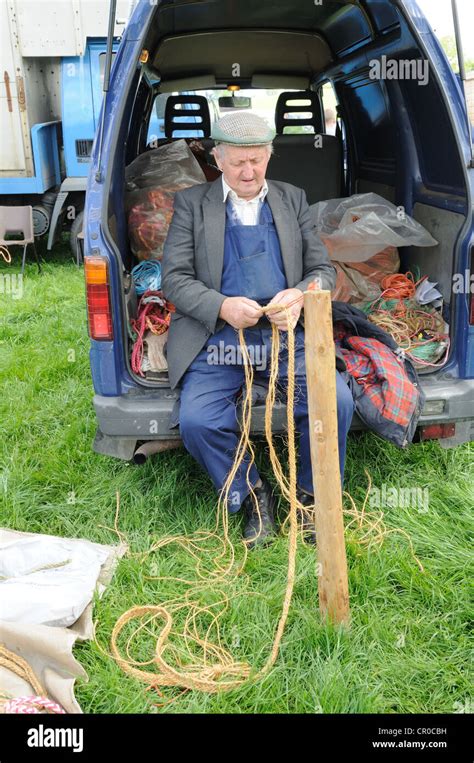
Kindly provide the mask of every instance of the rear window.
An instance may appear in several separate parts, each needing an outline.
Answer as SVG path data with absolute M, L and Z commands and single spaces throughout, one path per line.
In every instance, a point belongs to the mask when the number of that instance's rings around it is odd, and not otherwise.
M 291 91 L 280 89 L 241 89 L 235 93 L 235 97 L 247 98 L 251 100 L 248 108 L 238 109 L 238 111 L 251 111 L 266 119 L 271 126 L 275 129 L 275 111 L 278 98 L 281 93 Z M 219 98 L 223 96 L 230 97 L 231 93 L 225 89 L 211 90 L 189 91 L 182 92 L 186 95 L 200 95 L 206 97 L 209 105 L 211 124 L 218 120 L 227 113 L 235 111 L 236 109 L 219 106 Z M 166 102 L 170 93 L 157 94 L 153 109 L 153 115 L 150 125 L 148 140 L 154 137 L 164 137 L 164 121 Z M 314 132 L 313 126 L 307 125 L 294 125 L 285 128 L 285 134 L 294 133 L 306 134 Z M 301 111 L 299 115 L 294 114 L 295 118 L 301 119 L 312 116 L 310 112 Z M 306 102 L 300 98 L 291 104 L 303 109 Z M 182 104 L 189 110 L 193 110 L 193 105 Z M 185 121 L 190 121 L 188 115 Z M 199 130 L 197 122 L 195 129 Z M 174 137 L 180 137 L 176 132 Z M 172 95 L 181 94 L 177 92 Z
M 419 159 L 424 183 L 435 190 L 446 190 L 459 189 L 460 196 L 464 194 L 464 181 L 463 172 L 454 140 L 453 131 L 436 82 L 432 76 L 429 87 L 419 87 L 416 82 L 407 80 L 400 84 L 407 103 L 407 109 L 416 139 Z
M 395 131 L 388 107 L 388 97 L 380 82 L 370 82 L 363 81 L 343 88 L 344 102 L 347 113 L 347 123 L 353 138 L 352 148 L 359 168 L 360 176 L 364 177 L 366 172 L 375 171 L 383 182 L 394 184 L 394 174 L 396 170 L 396 156 L 397 152 Z

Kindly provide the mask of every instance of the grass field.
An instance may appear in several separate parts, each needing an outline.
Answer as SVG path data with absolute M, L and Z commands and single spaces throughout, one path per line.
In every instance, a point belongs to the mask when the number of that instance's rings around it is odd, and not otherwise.
M 407 530 L 426 572 L 420 573 L 406 540 L 401 534 L 389 534 L 382 547 L 363 548 L 352 531 L 347 538 L 352 625 L 346 632 L 322 625 L 318 615 L 314 550 L 299 548 L 295 594 L 279 657 L 273 671 L 262 681 L 221 695 L 165 690 L 164 698 L 176 700 L 158 712 L 235 713 L 329 713 L 472 712 L 472 646 L 468 624 L 473 612 L 467 589 L 472 575 L 472 510 L 474 503 L 473 452 L 468 445 L 445 451 L 436 443 L 416 444 L 403 452 L 370 434 L 349 437 L 345 487 L 360 506 L 368 485 L 363 469 L 370 471 L 375 487 L 429 489 L 429 506 L 385 509 L 385 525 Z M 210 482 L 184 450 L 170 451 L 139 467 L 93 454 L 91 446 L 95 430 L 84 305 L 83 272 L 77 269 L 65 249 L 53 258 L 47 257 L 41 275 L 29 264 L 24 281 L 22 299 L 0 293 L 1 432 L 0 525 L 14 529 L 85 538 L 102 543 L 117 543 L 116 534 L 99 526 L 113 524 L 116 490 L 121 492 L 120 528 L 135 551 L 146 551 L 159 536 L 213 527 L 216 500 Z M 244 578 L 233 587 L 262 595 L 235 597 L 223 624 L 223 639 L 233 643 L 235 658 L 262 665 L 270 649 L 286 582 L 287 540 L 281 537 L 272 547 L 252 554 Z M 160 583 L 147 579 L 151 567 L 161 575 L 184 575 L 191 568 L 183 551 L 172 546 L 141 563 L 135 558 L 123 558 L 104 597 L 96 603 L 97 639 L 106 649 L 115 620 L 133 604 L 156 604 L 179 593 L 177 583 Z M 159 697 L 128 676 L 92 642 L 78 644 L 73 652 L 89 674 L 89 683 L 77 682 L 76 695 L 85 713 L 155 713 Z M 232 538 L 237 543 L 240 533 L 239 519 L 232 518 Z M 19 271 L 1 266 L 1 275 Z

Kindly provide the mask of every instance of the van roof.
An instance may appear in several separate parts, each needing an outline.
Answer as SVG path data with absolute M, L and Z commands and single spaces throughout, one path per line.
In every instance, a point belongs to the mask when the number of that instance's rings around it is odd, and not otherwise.
M 212 75 L 217 83 L 227 83 L 233 80 L 239 82 L 249 82 L 260 75 L 277 74 L 311 77 L 311 75 L 325 69 L 332 60 L 331 52 L 325 40 L 318 35 L 305 33 L 255 29 L 247 30 L 203 32 L 189 35 L 165 38 L 156 50 L 151 62 L 152 68 L 158 72 L 162 82 L 184 77 L 191 72 L 194 77 Z M 238 62 L 238 77 L 234 72 Z
M 214 0 L 162 0 L 157 10 L 161 34 L 165 35 L 206 30 L 245 28 L 267 28 L 295 30 L 318 31 L 328 26 L 336 16 L 355 13 L 367 22 L 367 17 L 357 0 L 325 0 L 319 4 L 306 0 L 260 0 L 256 2 L 252 0 Z
M 240 63 L 242 80 L 249 80 L 253 75 L 278 72 L 298 76 L 306 76 L 319 73 L 332 61 L 368 43 L 380 33 L 399 25 L 399 18 L 396 8 L 387 0 L 366 0 L 363 8 L 354 0 L 325 0 L 320 4 L 306 0 L 237 0 L 164 0 L 156 9 L 146 46 L 153 53 L 149 67 L 159 72 L 162 81 L 185 76 L 191 72 L 195 75 L 214 75 L 217 82 L 229 79 L 233 64 Z

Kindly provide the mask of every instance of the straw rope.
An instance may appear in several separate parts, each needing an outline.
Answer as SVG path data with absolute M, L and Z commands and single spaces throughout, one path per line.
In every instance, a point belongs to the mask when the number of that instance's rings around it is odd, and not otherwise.
M 250 438 L 253 372 L 243 330 L 239 330 L 239 340 L 244 360 L 245 392 L 242 404 L 242 418 L 241 435 L 236 451 L 234 462 L 219 496 L 215 529 L 211 532 L 199 531 L 187 537 L 176 536 L 160 539 L 143 557 L 174 542 L 186 551 L 196 560 L 196 580 L 192 581 L 182 578 L 156 577 L 157 580 L 175 580 L 191 587 L 183 596 L 162 604 L 132 607 L 117 620 L 111 636 L 111 651 L 114 658 L 124 671 L 151 686 L 176 686 L 213 693 L 233 689 L 250 679 L 259 680 L 270 670 L 277 658 L 291 603 L 295 577 L 297 538 L 297 508 L 306 509 L 297 501 L 295 428 L 293 410 L 295 391 L 294 364 L 294 336 L 290 304 L 263 308 L 265 312 L 278 309 L 285 310 L 288 328 L 288 364 L 287 419 L 289 463 L 289 479 L 285 476 L 272 442 L 271 415 L 276 393 L 280 337 L 278 327 L 272 326 L 272 359 L 266 408 L 265 429 L 274 474 L 284 496 L 289 502 L 289 549 L 286 587 L 281 612 L 270 653 L 262 668 L 256 672 L 248 663 L 235 661 L 232 656 L 221 644 L 219 620 L 229 606 L 230 599 L 224 592 L 217 602 L 207 606 L 199 604 L 198 597 L 210 588 L 215 591 L 233 580 L 243 572 L 247 556 L 247 544 L 243 541 L 243 558 L 239 561 L 229 536 L 228 501 L 233 480 L 247 452 L 250 456 L 246 474 L 248 480 L 250 469 L 255 459 L 255 452 Z M 158 621 L 160 625 L 153 659 L 143 662 L 135 661 L 131 654 L 131 644 L 142 631 L 151 635 L 150 625 Z M 185 643 L 184 650 L 172 642 L 174 617 L 184 609 L 188 611 L 181 635 Z M 125 653 L 121 652 L 118 644 L 119 638 L 127 624 L 136 619 L 142 621 L 126 642 Z M 204 636 L 200 635 L 198 624 L 204 614 L 211 619 Z M 258 505 L 254 490 L 248 481 L 251 497 L 258 512 Z M 209 540 L 218 545 L 216 551 L 209 553 Z M 211 643 L 210 636 L 213 629 L 216 633 L 216 640 Z M 203 650 L 201 655 L 196 655 L 196 646 Z M 114 525 L 117 531 L 117 512 Z M 154 670 L 146 670 L 153 664 Z
M 10 264 L 12 260 L 11 259 L 11 255 L 7 247 L 3 245 L 0 245 L 0 255 L 7 264 Z
M 287 416 L 289 476 L 285 475 L 274 446 L 272 435 L 272 412 L 276 397 L 280 340 L 279 329 L 273 324 L 270 379 L 266 401 L 265 430 L 274 475 L 284 498 L 289 504 L 289 536 L 286 584 L 281 611 L 268 657 L 259 670 L 244 662 L 236 661 L 222 643 L 220 620 L 229 607 L 231 599 L 241 595 L 261 595 L 245 590 L 244 570 L 247 557 L 246 541 L 239 543 L 240 555 L 229 538 L 228 501 L 232 482 L 246 454 L 250 455 L 246 476 L 256 511 L 259 505 L 248 477 L 256 455 L 250 437 L 253 371 L 243 331 L 238 332 L 244 361 L 245 389 L 242 405 L 241 437 L 237 446 L 234 463 L 219 496 L 214 530 L 197 531 L 188 536 L 169 536 L 156 541 L 147 552 L 128 554 L 143 561 L 151 554 L 171 544 L 175 544 L 188 553 L 195 562 L 195 579 L 166 576 L 146 576 L 157 581 L 174 581 L 188 587 L 184 594 L 157 605 L 138 605 L 124 612 L 114 625 L 110 643 L 111 655 L 95 640 L 99 650 L 116 661 L 123 671 L 161 694 L 159 687 L 179 687 L 185 690 L 197 690 L 213 693 L 232 690 L 247 682 L 260 680 L 270 671 L 277 659 L 289 612 L 294 588 L 298 534 L 297 510 L 308 511 L 297 499 L 295 429 L 293 410 L 295 391 L 294 331 L 288 304 L 277 308 L 285 310 L 288 330 L 288 363 Z M 381 525 L 381 518 L 370 515 L 365 509 L 370 486 L 360 513 L 351 498 L 353 509 L 346 512 L 363 532 L 362 543 L 369 545 L 373 540 L 378 546 L 391 531 Z M 146 634 L 155 641 L 154 654 L 147 660 L 137 660 L 132 653 L 138 639 Z M 231 597 L 224 592 L 224 587 L 240 577 L 242 591 Z M 125 535 L 118 530 L 119 498 L 118 493 L 114 529 L 122 542 Z M 211 604 L 202 603 L 211 592 L 217 597 Z M 178 698 L 174 697 L 156 707 L 162 707 Z M 182 626 L 180 631 L 175 622 L 181 617 Z M 129 627 L 133 621 L 138 621 L 130 633 Z
M 0 644 L 0 666 L 4 667 L 13 672 L 21 678 L 28 682 L 32 687 L 36 695 L 45 695 L 45 692 L 41 684 L 27 660 L 21 657 Z
M 363 546 L 369 546 L 374 544 L 380 547 L 383 543 L 384 539 L 389 535 L 398 533 L 407 538 L 411 553 L 419 568 L 420 572 L 424 573 L 424 567 L 414 552 L 413 544 L 410 536 L 408 532 L 401 528 L 395 528 L 387 529 L 384 520 L 384 512 L 381 510 L 375 511 L 366 511 L 367 502 L 371 493 L 372 481 L 370 474 L 367 469 L 364 470 L 368 481 L 368 486 L 361 510 L 359 511 L 352 496 L 346 491 L 343 491 L 343 495 L 347 496 L 351 504 L 352 509 L 344 509 L 343 513 L 352 519 L 346 524 L 345 531 L 348 533 L 355 528 L 361 534 L 356 537 L 357 543 Z
M 367 306 L 369 320 L 391 335 L 397 344 L 412 361 L 417 368 L 434 367 L 441 368 L 448 361 L 450 346 L 450 338 L 445 329 L 445 323 L 441 312 L 419 305 L 414 298 L 419 285 L 427 279 L 427 275 L 417 280 L 411 271 L 405 274 L 399 273 L 386 276 L 381 282 L 382 293 Z M 444 360 L 439 362 L 444 353 Z

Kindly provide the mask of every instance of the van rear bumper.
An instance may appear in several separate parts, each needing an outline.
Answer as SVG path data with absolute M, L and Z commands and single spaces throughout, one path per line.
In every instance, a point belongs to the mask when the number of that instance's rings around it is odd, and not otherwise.
M 137 441 L 179 438 L 179 426 L 170 427 L 172 419 L 176 416 L 178 393 L 165 388 L 150 390 L 134 390 L 122 396 L 110 397 L 95 395 L 93 402 L 97 417 L 99 430 L 103 438 L 102 447 L 95 449 L 102 453 L 108 453 L 106 442 L 109 438 L 126 438 L 129 445 L 124 452 L 130 452 Z M 420 383 L 426 396 L 425 406 L 421 415 L 419 425 L 438 424 L 452 422 L 464 422 L 459 435 L 451 439 L 453 445 L 474 439 L 474 380 L 444 379 L 437 379 L 433 377 L 420 377 Z M 252 420 L 252 432 L 257 435 L 264 433 L 264 403 L 258 403 L 253 407 Z M 282 403 L 275 405 L 273 416 L 273 431 L 285 431 L 286 409 Z M 351 430 L 362 430 L 366 428 L 358 416 L 354 415 Z M 119 455 L 114 452 L 109 455 Z

